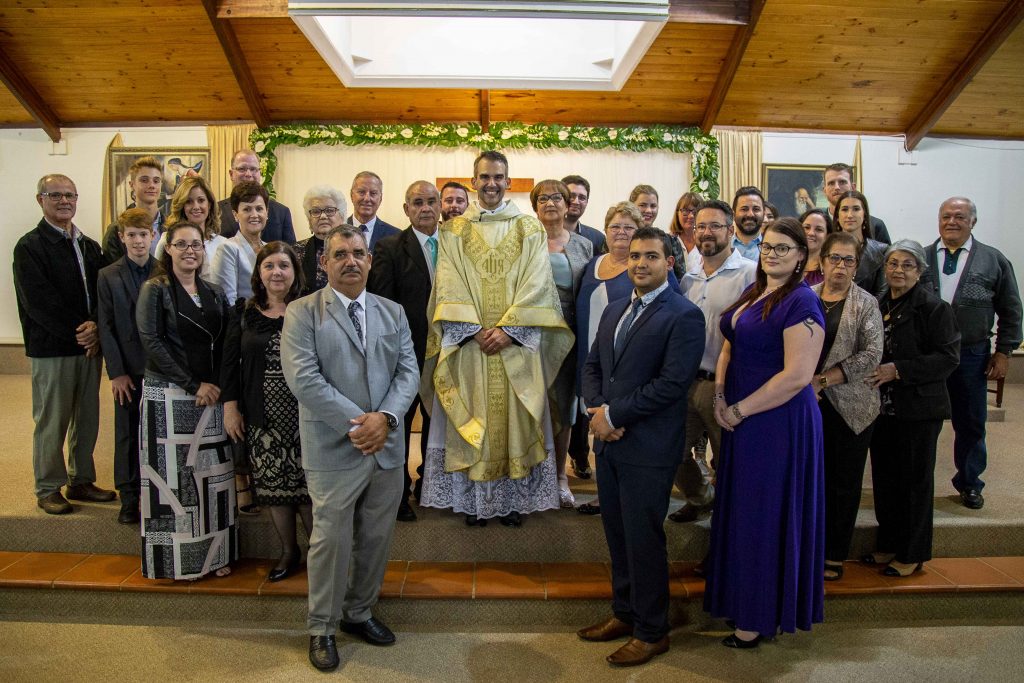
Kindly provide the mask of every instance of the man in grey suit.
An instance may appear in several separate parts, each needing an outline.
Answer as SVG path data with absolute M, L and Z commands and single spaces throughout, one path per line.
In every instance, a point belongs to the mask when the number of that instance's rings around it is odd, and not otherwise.
M 318 670 L 333 670 L 339 662 L 334 633 L 338 627 L 375 645 L 391 645 L 396 636 L 370 612 L 381 587 L 398 505 L 402 496 L 405 447 L 401 420 L 418 391 L 419 373 L 408 321 L 400 305 L 364 291 L 372 259 L 363 233 L 350 225 L 341 225 L 326 235 L 322 263 L 328 277 L 328 286 L 289 305 L 281 338 L 281 354 L 284 377 L 299 403 L 303 469 L 313 506 L 313 528 L 307 562 L 309 587 L 307 628 L 310 635 L 309 659 Z

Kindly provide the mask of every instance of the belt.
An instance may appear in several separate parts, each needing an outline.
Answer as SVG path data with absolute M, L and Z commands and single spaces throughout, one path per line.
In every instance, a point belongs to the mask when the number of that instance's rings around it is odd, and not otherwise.
M 715 373 L 702 370 L 698 370 L 695 376 L 697 380 L 715 381 Z

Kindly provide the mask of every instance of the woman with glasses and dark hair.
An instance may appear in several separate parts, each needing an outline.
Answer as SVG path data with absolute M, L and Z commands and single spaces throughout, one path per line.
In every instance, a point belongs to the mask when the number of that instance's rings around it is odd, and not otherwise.
M 804 267 L 804 280 L 808 285 L 812 286 L 822 283 L 825 278 L 823 271 L 821 257 L 822 248 L 827 236 L 834 232 L 833 221 L 824 208 L 812 208 L 801 215 L 799 219 L 804 231 L 808 248 L 808 257 Z
M 222 380 L 226 431 L 235 442 L 245 442 L 251 463 L 256 503 L 269 509 L 272 522 L 281 542 L 282 553 L 277 564 L 269 573 L 268 581 L 280 581 L 295 571 L 301 560 L 296 531 L 296 513 L 300 515 L 308 535 L 312 529 L 311 501 L 307 491 L 300 456 L 298 404 L 285 382 L 281 366 L 280 339 L 286 306 L 301 295 L 302 273 L 298 258 L 292 247 L 276 240 L 264 246 L 257 255 L 251 277 L 252 297 L 236 304 L 228 326 L 224 346 Z
M 297 242 L 293 245 L 299 260 L 302 275 L 301 290 L 304 295 L 320 290 L 327 285 L 327 276 L 321 264 L 321 258 L 324 247 L 324 237 L 334 228 L 344 224 L 347 211 L 347 203 L 344 193 L 328 185 L 319 185 L 309 189 L 304 196 L 303 207 L 311 234 L 309 238 Z
M 776 220 L 763 236 L 755 281 L 721 317 L 720 324 L 725 340 L 715 372 L 714 418 L 723 429 L 722 452 L 719 456 L 709 552 L 706 562 L 705 609 L 715 616 L 734 620 L 735 632 L 722 641 L 728 647 L 749 649 L 780 631 L 808 630 L 823 619 L 823 551 L 824 513 L 821 416 L 810 383 L 823 345 L 825 320 L 820 300 L 802 280 L 808 250 L 803 228 L 797 220 L 787 217 Z
M 143 574 L 148 578 L 198 579 L 211 571 L 222 577 L 230 573 L 230 563 L 238 558 L 234 468 L 220 401 L 220 367 L 229 304 L 221 289 L 199 277 L 205 255 L 204 232 L 199 225 L 179 221 L 166 230 L 167 245 L 160 259 L 161 267 L 141 288 L 135 318 L 147 359 L 143 382 L 140 447 Z
M 937 440 L 944 420 L 950 418 L 951 410 L 945 379 L 959 366 L 960 336 L 951 306 L 935 295 L 927 285 L 919 285 L 920 278 L 929 265 L 921 244 L 911 240 L 898 240 L 885 251 L 884 272 L 889 289 L 879 302 L 883 323 L 883 351 L 880 365 L 864 380 L 881 390 L 881 413 L 876 422 L 870 450 L 875 513 L 878 524 L 876 551 L 861 558 L 867 564 L 883 564 L 886 577 L 905 577 L 921 569 L 924 562 L 931 559 L 935 460 Z
M 812 384 L 821 414 L 824 444 L 825 492 L 825 553 L 824 580 L 829 581 L 842 579 L 844 562 L 848 554 L 860 501 L 865 464 L 879 405 L 879 391 L 863 381 L 877 366 L 882 355 L 882 319 L 875 296 L 853 283 L 861 247 L 854 236 L 844 232 L 829 234 L 821 248 L 821 260 L 825 280 L 812 288 L 820 298 L 825 312 L 825 340 Z
M 875 239 L 871 226 L 871 217 L 867 199 L 860 191 L 852 190 L 842 194 L 836 202 L 833 215 L 833 223 L 836 229 L 853 235 L 861 245 L 860 263 L 854 280 L 857 285 L 877 296 L 885 292 L 886 282 L 881 268 L 887 245 Z

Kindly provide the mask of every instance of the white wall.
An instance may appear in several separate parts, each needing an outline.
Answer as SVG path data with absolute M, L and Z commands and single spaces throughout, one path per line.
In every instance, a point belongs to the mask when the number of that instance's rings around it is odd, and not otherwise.
M 903 137 L 863 137 L 861 144 L 863 166 L 860 190 L 867 196 L 873 214 L 884 219 L 893 239 L 910 238 L 927 245 L 938 237 L 938 210 L 944 200 L 955 195 L 967 196 L 977 204 L 978 222 L 974 231 L 976 238 L 1001 250 L 1012 262 L 1019 279 L 1024 277 L 1024 243 L 1019 236 L 1022 226 L 1017 223 L 1024 214 L 1024 193 L 1015 185 L 1024 175 L 1024 142 L 926 138 L 910 156 L 903 150 Z M 853 163 L 857 137 L 819 134 L 765 133 L 763 137 L 763 162 L 773 164 L 827 164 L 837 162 Z

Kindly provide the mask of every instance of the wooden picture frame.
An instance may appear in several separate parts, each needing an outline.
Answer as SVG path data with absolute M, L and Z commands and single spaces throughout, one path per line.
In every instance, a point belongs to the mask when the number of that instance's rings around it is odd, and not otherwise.
M 209 183 L 210 147 L 124 147 L 108 150 L 109 186 L 110 190 L 109 203 L 115 218 L 124 210 L 134 205 L 134 200 L 130 183 L 129 168 L 139 157 L 154 156 L 163 166 L 163 185 L 159 202 L 160 210 L 164 215 L 168 215 L 172 195 L 182 179 L 189 176 L 199 175 Z
M 816 165 L 766 164 L 762 165 L 762 181 L 761 188 L 766 200 L 774 205 L 779 210 L 779 216 L 789 216 L 797 218 L 809 208 L 817 207 L 828 209 L 829 205 L 825 191 L 823 177 L 826 164 Z M 854 169 L 852 180 L 860 187 L 857 169 Z

